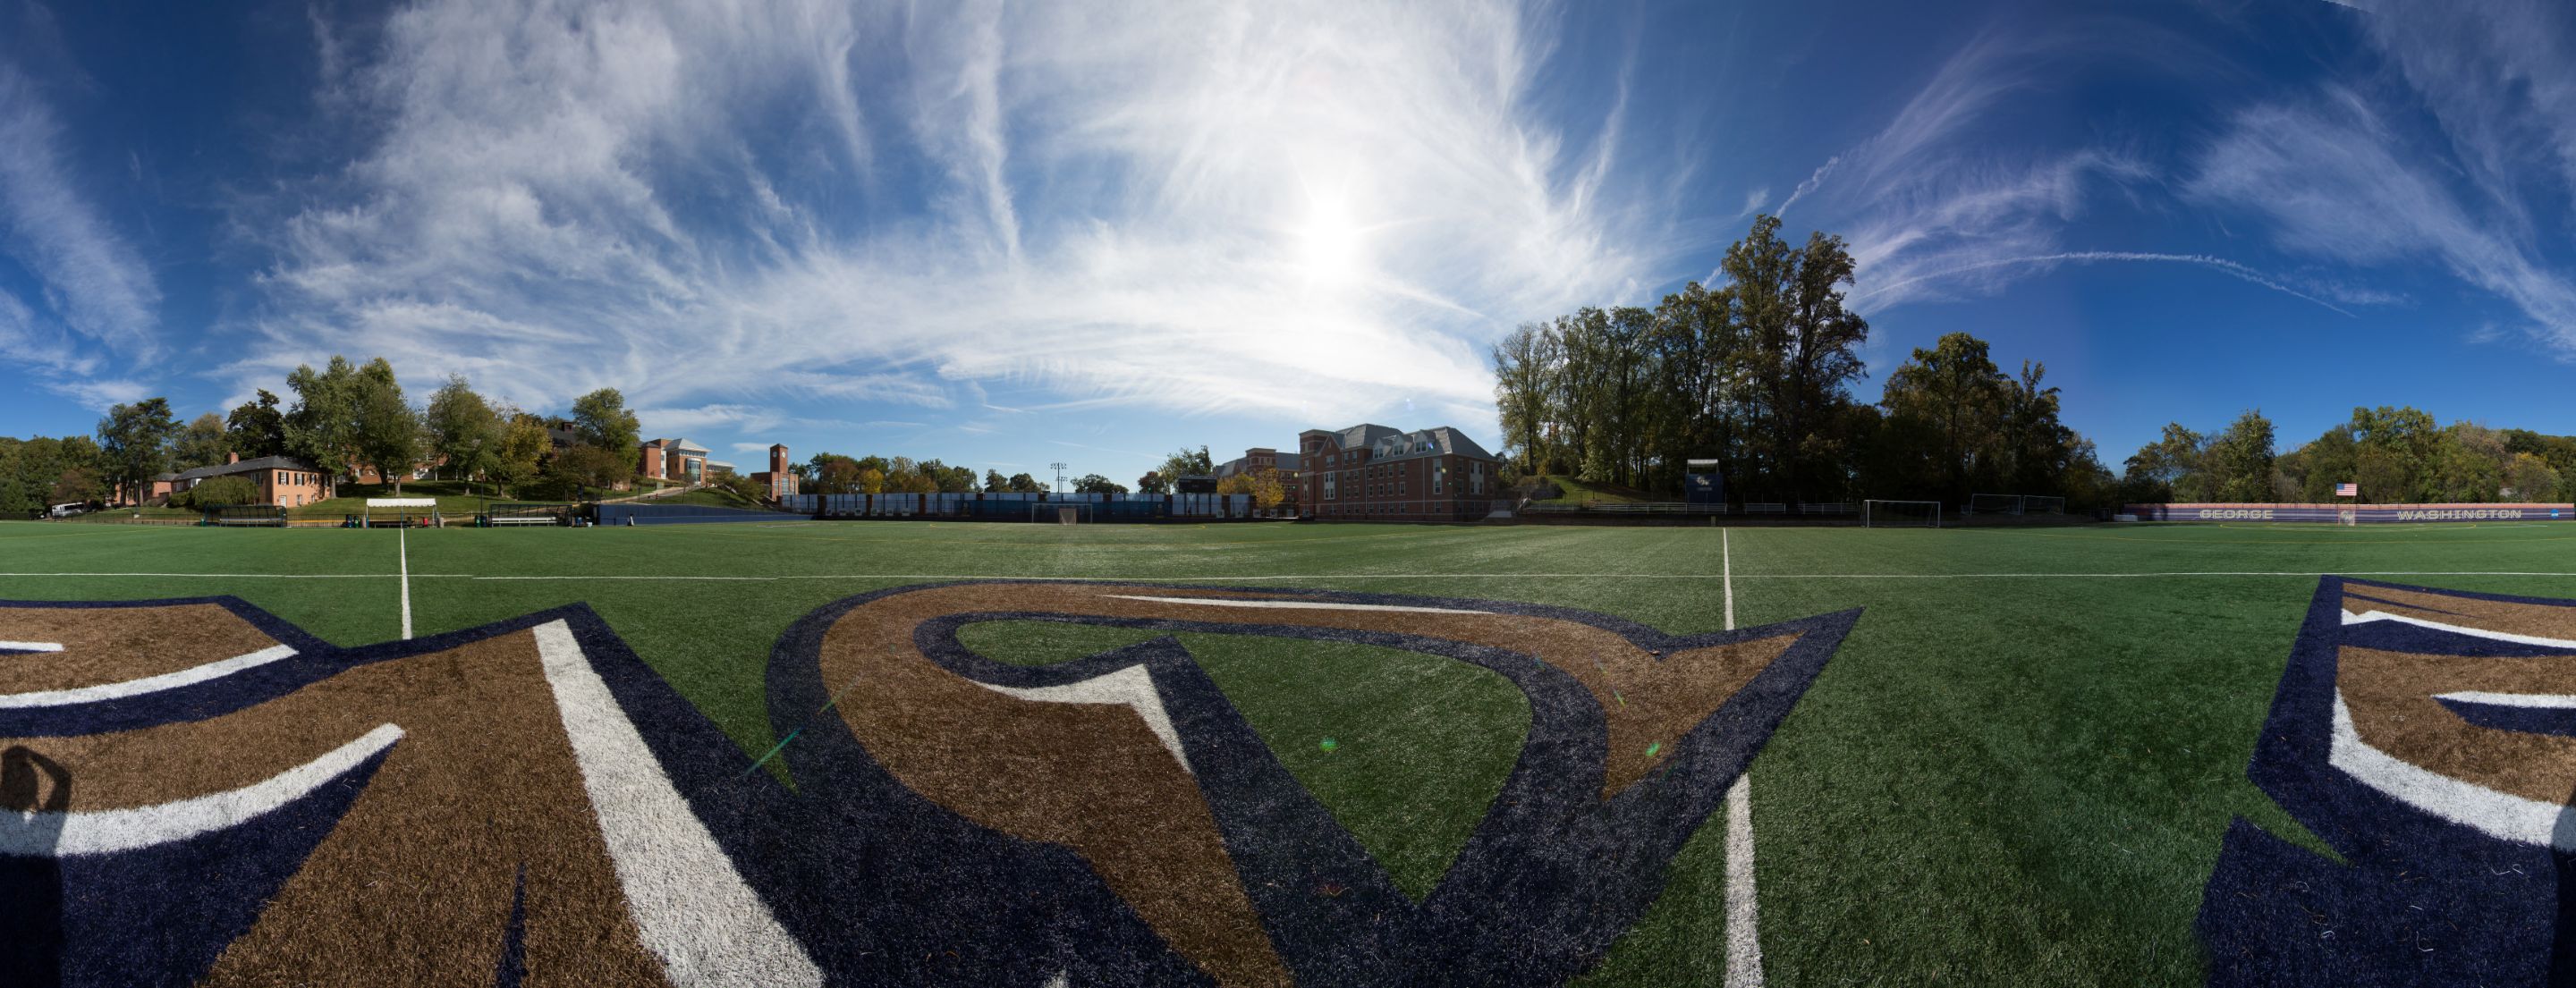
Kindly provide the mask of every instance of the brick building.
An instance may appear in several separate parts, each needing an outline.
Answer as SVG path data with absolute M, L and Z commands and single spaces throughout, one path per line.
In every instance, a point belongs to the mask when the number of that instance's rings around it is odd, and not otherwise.
M 709 450 L 682 438 L 662 438 L 643 442 L 640 449 L 639 472 L 643 477 L 697 483 L 704 479 Z
M 768 451 L 768 470 L 750 474 L 750 479 L 763 485 L 767 490 L 767 497 L 774 501 L 799 493 L 799 479 L 792 469 L 789 457 L 789 448 L 783 444 L 773 444 Z
M 250 482 L 260 491 L 260 503 L 291 507 L 311 504 L 329 497 L 330 479 L 302 461 L 283 456 L 272 456 L 243 461 L 235 454 L 228 454 L 229 462 L 223 465 L 196 468 L 170 475 L 167 493 L 174 494 L 186 491 L 207 480 L 223 476 L 239 476 Z
M 1500 495 L 1500 461 L 1459 431 L 1447 426 L 1406 432 L 1372 423 L 1337 430 L 1309 430 L 1301 434 L 1299 461 L 1303 481 L 1299 496 L 1305 515 L 1330 520 L 1463 521 L 1483 518 Z

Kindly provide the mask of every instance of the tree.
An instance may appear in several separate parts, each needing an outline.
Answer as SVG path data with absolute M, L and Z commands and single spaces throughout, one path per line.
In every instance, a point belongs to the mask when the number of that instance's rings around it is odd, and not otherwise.
M 622 394 L 616 388 L 600 388 L 575 400 L 573 407 L 574 430 L 581 443 L 604 450 L 620 452 L 632 460 L 637 458 L 640 447 L 640 420 L 626 408 Z
M 1215 486 L 1215 492 L 1221 495 L 1250 494 L 1253 482 L 1248 473 L 1238 473 L 1218 480 Z
M 1805 248 L 1791 248 L 1777 236 L 1780 220 L 1768 215 L 1757 217 L 1747 237 L 1730 248 L 1720 266 L 1732 283 L 1733 318 L 1746 339 L 1748 379 L 1761 383 L 1755 422 L 1762 442 L 1757 458 L 1769 467 L 1768 485 L 1780 499 L 1803 499 L 1812 494 L 1805 479 L 1812 463 L 1831 441 L 1817 429 L 1835 416 L 1849 382 L 1864 373 L 1856 349 L 1867 341 L 1868 323 L 1843 307 L 1843 286 L 1852 283 L 1855 264 L 1839 237 L 1813 233 Z
M 988 469 L 985 475 L 983 483 L 983 491 L 987 493 L 1000 493 L 1008 490 L 1008 481 L 996 470 Z
M 1932 350 L 1915 349 L 1910 360 L 1890 375 L 1881 400 L 1891 417 L 1907 418 L 1924 424 L 1938 446 L 1941 491 L 1944 501 L 1964 501 L 1975 487 L 1993 486 L 1998 479 L 1999 434 L 2011 384 L 1991 360 L 1988 344 L 1969 334 L 1954 332 L 1941 337 Z
M 2409 503 L 2435 500 L 2436 469 L 2441 452 L 2441 435 L 2431 415 L 2411 407 L 2392 408 L 2383 406 L 2373 409 L 2355 407 L 2351 427 L 2359 448 L 2356 465 L 2361 481 L 2361 500 L 2370 503 Z
M 228 437 L 223 419 L 210 412 L 200 415 L 174 437 L 171 458 L 172 468 L 181 470 L 225 464 L 233 450 Z
M 2225 431 L 2207 441 L 2199 467 L 2208 475 L 2208 487 L 2213 500 L 2232 502 L 2271 502 L 2277 499 L 2273 481 L 2275 461 L 2273 424 L 2256 409 L 2243 412 Z
M 424 417 L 430 451 L 444 459 L 444 467 L 456 478 L 468 481 L 493 474 L 501 460 L 503 423 L 488 403 L 471 389 L 464 377 L 454 374 L 431 398 Z
M 337 483 L 359 459 L 358 441 L 361 386 L 357 368 L 344 357 L 335 354 L 321 373 L 305 364 L 289 374 L 288 383 L 297 400 L 283 418 L 287 453 L 310 463 Z
M 824 494 L 842 494 L 862 492 L 858 481 L 865 474 L 855 461 L 847 457 L 836 457 L 829 459 L 820 459 L 815 463 L 816 471 L 814 492 Z
M 1075 482 L 1075 493 L 1121 494 L 1128 493 L 1128 487 L 1118 484 L 1099 474 L 1086 474 Z
M 232 409 L 225 422 L 228 441 L 233 451 L 245 459 L 288 454 L 285 417 L 279 409 L 279 397 L 265 389 L 259 389 L 255 398 Z
M 497 450 L 487 469 L 494 480 L 505 492 L 537 478 L 544 457 L 552 451 L 552 438 L 541 418 L 515 410 L 495 414 L 506 419 L 507 425 L 501 431 Z
M 1162 475 L 1175 481 L 1181 476 L 1214 474 L 1215 468 L 1211 454 L 1205 445 L 1193 451 L 1185 447 L 1169 455 L 1158 470 Z
M 2158 441 L 2146 445 L 2126 461 L 2126 474 L 2122 483 L 2122 500 L 2140 503 L 2193 502 L 2207 500 L 2206 479 L 2200 472 L 2200 461 L 2204 443 L 2203 437 L 2178 423 L 2168 423 Z
M 1139 492 L 1150 494 L 1171 494 L 1172 483 L 1164 474 L 1157 470 L 1147 472 L 1138 479 L 1137 488 Z
M 585 444 L 575 444 L 559 451 L 547 465 L 545 477 L 560 488 L 609 488 L 633 476 L 633 465 L 629 458 L 618 453 Z
M 167 470 L 171 440 L 179 429 L 165 398 L 153 397 L 130 405 L 116 404 L 96 428 L 103 457 L 103 479 L 117 491 L 133 496 L 139 506 L 152 479 Z
M 2544 459 L 2530 452 L 2518 452 L 2513 454 L 2504 471 L 2504 483 L 2514 500 L 2528 502 L 2551 498 L 2560 486 L 2561 474 Z
M 1043 492 L 1046 488 L 1029 474 L 1024 472 L 1012 475 L 1008 481 L 1008 488 L 1010 492 L 1019 493 L 1036 493 Z
M 1255 506 L 1261 511 L 1266 513 L 1274 510 L 1286 499 L 1288 487 L 1276 469 L 1264 469 L 1254 473 L 1248 493 L 1252 495 Z
M 888 479 L 886 474 L 881 470 L 871 467 L 856 470 L 851 481 L 858 493 L 877 494 L 886 492 Z
M 107 490 L 94 469 L 84 466 L 72 466 L 64 469 L 52 482 L 49 494 L 52 504 L 101 501 L 105 499 Z
M 1524 469 L 1537 470 L 1534 458 L 1539 445 L 1539 433 L 1549 412 L 1547 383 L 1551 370 L 1549 326 L 1539 323 L 1524 323 L 1492 346 L 1490 354 L 1495 380 L 1496 404 L 1506 445 L 1517 444 Z
M 379 358 L 366 366 L 356 387 L 356 462 L 374 468 L 379 477 L 391 483 L 393 493 L 399 496 L 403 483 L 422 460 L 427 440 L 420 414 L 407 402 L 388 365 Z

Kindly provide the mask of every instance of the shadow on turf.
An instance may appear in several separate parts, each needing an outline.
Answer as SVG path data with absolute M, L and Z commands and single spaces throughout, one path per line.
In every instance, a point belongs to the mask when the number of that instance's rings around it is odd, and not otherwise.
M 64 942 L 62 869 L 54 851 L 71 795 L 71 776 L 57 763 L 20 744 L 0 752 L 0 848 L 8 853 L 0 853 L 0 972 L 8 972 L 10 985 L 49 986 L 59 983 Z

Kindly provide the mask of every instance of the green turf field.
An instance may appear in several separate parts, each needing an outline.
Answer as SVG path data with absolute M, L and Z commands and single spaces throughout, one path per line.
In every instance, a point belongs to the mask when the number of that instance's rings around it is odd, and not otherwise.
M 1462 527 L 1353 525 L 1067 526 L 937 523 L 790 523 L 574 529 L 372 531 L 163 528 L 0 522 L 0 600 L 80 600 L 235 595 L 341 645 L 468 628 L 570 602 L 586 602 L 751 755 L 771 747 L 762 669 L 788 624 L 829 601 L 880 588 L 962 578 L 1076 578 L 1308 588 L 1525 601 L 1605 612 L 1681 634 L 1864 608 L 1859 624 L 1754 763 L 1752 814 L 1762 966 L 1770 984 L 2199 984 L 2204 961 L 2191 924 L 2225 827 L 2237 815 L 2296 840 L 2305 837 L 2243 774 L 2286 657 L 2321 573 L 2515 595 L 2576 598 L 2576 525 L 2124 526 L 1947 530 Z M 1481 668 L 1370 646 L 1185 634 L 1181 640 L 1292 773 L 1418 898 L 1436 882 L 1511 768 L 1531 715 L 1515 688 Z M 1727 965 L 1725 812 L 1718 812 L 1676 860 L 1658 904 L 1581 984 L 1649 986 L 1719 984 Z M 1149 637 L 1146 632 L 1021 622 L 971 626 L 963 641 L 989 656 L 1026 664 L 1066 660 Z

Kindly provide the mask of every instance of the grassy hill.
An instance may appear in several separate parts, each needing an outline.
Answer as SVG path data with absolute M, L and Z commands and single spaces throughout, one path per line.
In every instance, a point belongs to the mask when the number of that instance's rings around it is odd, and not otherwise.
M 1532 502 L 1537 504 L 1576 505 L 1586 503 L 1630 503 L 1677 500 L 1674 498 L 1659 498 L 1641 491 L 1609 484 L 1582 481 L 1569 475 L 1543 475 L 1539 478 L 1554 484 L 1563 492 L 1558 497 Z

